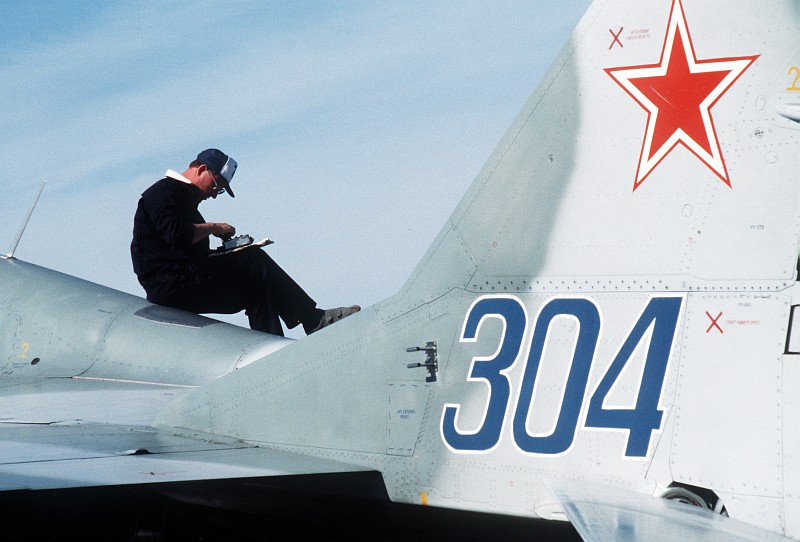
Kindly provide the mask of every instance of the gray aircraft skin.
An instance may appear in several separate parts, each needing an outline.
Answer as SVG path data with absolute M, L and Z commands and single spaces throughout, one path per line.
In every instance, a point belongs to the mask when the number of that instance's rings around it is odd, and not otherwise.
M 0 490 L 61 488 L 327 473 L 377 472 L 394 502 L 573 522 L 585 540 L 777 540 L 800 537 L 800 319 L 796 269 L 800 232 L 798 152 L 800 137 L 800 1 L 726 0 L 598 1 L 591 7 L 400 293 L 297 342 L 148 303 L 143 299 L 8 257 L 0 259 Z M 674 503 L 692 501 L 706 510 Z

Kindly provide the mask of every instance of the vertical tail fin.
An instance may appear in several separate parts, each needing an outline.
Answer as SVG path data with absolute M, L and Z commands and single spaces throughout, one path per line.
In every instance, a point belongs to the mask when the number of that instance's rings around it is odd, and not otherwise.
M 428 301 L 451 289 L 524 291 L 540 289 L 567 291 L 574 280 L 597 289 L 618 288 L 623 277 L 642 277 L 630 286 L 637 289 L 698 289 L 710 280 L 758 282 L 764 289 L 793 281 L 798 241 L 797 145 L 800 127 L 793 113 L 800 109 L 800 68 L 796 67 L 798 3 L 790 1 L 765 3 L 753 0 L 732 10 L 726 2 L 673 1 L 656 3 L 610 1 L 594 3 L 402 291 L 410 304 Z

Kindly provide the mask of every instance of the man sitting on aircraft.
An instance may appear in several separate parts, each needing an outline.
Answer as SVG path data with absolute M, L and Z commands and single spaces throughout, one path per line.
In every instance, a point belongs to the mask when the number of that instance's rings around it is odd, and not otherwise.
M 217 149 L 207 149 L 199 154 L 182 175 L 171 170 L 142 194 L 135 214 L 131 252 L 134 271 L 151 302 L 199 313 L 235 313 L 245 309 L 252 329 L 283 336 L 280 318 L 290 329 L 301 323 L 306 333 L 310 334 L 361 309 L 357 306 L 322 310 L 290 276 L 261 249 L 254 247 L 210 258 L 209 235 L 229 239 L 235 232 L 235 228 L 227 223 L 207 223 L 197 209 L 201 201 L 225 192 L 234 197 L 230 184 L 237 166 L 236 161 Z

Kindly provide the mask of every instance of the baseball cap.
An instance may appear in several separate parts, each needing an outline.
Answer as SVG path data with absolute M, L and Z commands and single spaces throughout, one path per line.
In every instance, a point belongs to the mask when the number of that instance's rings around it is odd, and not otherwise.
M 213 172 L 219 175 L 222 186 L 231 197 L 236 197 L 231 189 L 230 184 L 237 167 L 237 163 L 234 159 L 217 149 L 207 149 L 198 154 L 197 161 L 207 166 Z

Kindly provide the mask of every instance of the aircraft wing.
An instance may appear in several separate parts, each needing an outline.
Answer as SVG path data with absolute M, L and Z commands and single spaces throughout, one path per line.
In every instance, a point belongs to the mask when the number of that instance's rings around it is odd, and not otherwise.
M 566 516 L 586 542 L 614 540 L 620 542 L 647 540 L 651 542 L 685 540 L 704 542 L 770 542 L 789 541 L 790 539 L 770 531 L 703 509 L 658 498 L 646 496 L 622 489 L 575 481 L 563 481 L 550 488 L 561 504 Z
M 19 382 L 4 386 L 0 402 L 0 490 L 31 489 L 51 489 L 71 487 L 130 484 L 193 480 L 298 475 L 363 471 L 365 469 L 320 458 L 310 458 L 273 449 L 260 448 L 236 439 L 154 427 L 153 422 L 164 404 L 190 391 L 194 387 L 72 378 L 53 378 L 35 382 Z

